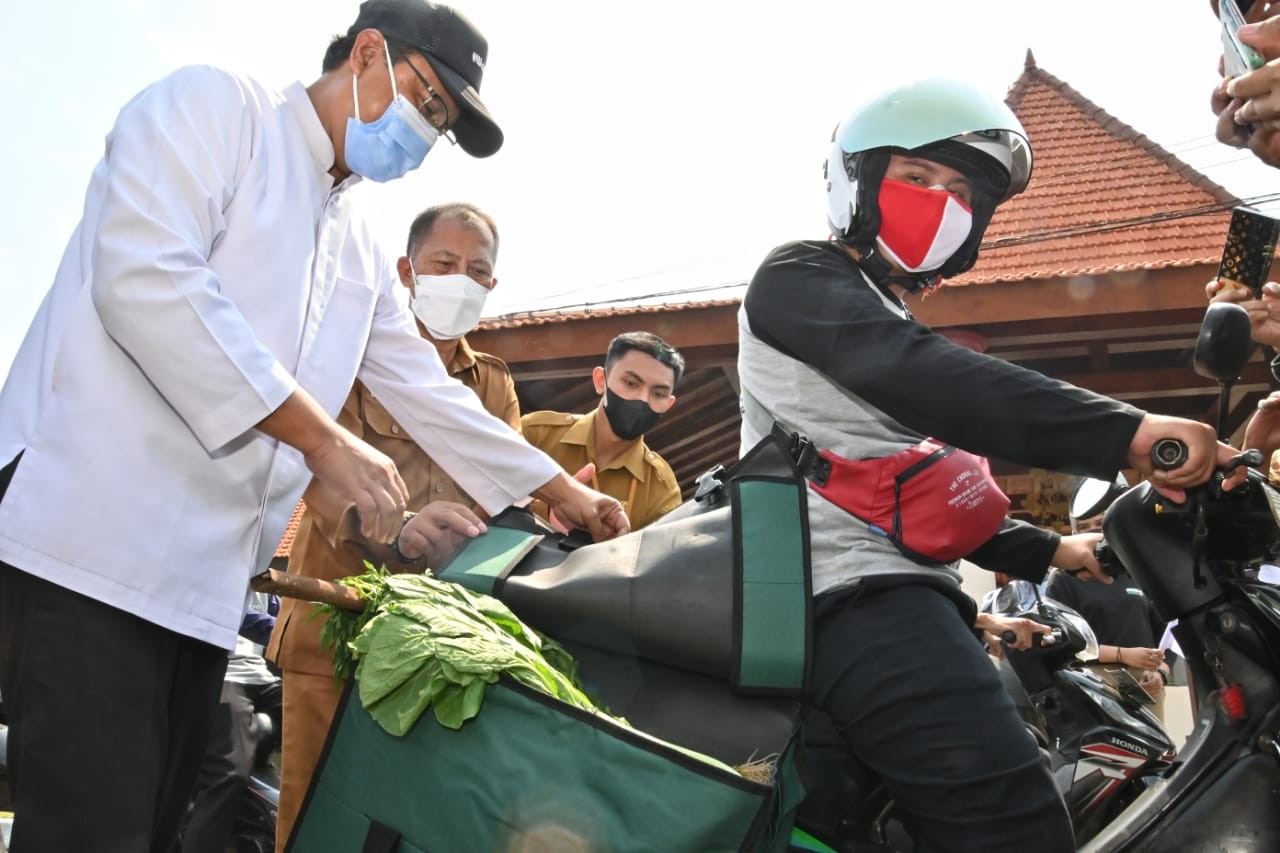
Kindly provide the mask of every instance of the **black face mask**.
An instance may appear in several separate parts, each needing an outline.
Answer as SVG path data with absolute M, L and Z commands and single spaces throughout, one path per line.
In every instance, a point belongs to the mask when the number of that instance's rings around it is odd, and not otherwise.
M 611 428 L 616 435 L 625 440 L 637 439 L 657 423 L 661 415 L 653 410 L 643 399 L 631 400 L 620 397 L 611 389 L 606 386 L 606 402 L 604 410 Z

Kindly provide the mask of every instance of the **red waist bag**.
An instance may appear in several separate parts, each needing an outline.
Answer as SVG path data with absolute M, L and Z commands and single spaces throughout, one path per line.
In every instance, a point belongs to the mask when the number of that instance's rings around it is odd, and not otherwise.
M 921 562 L 948 563 L 965 556 L 992 537 L 1000 529 L 1011 502 L 992 478 L 987 459 L 928 438 L 915 446 L 882 458 L 850 460 L 824 450 L 819 454 L 831 467 L 811 479 L 811 487 L 820 495 L 870 525 L 873 531 L 887 536 L 904 555 Z

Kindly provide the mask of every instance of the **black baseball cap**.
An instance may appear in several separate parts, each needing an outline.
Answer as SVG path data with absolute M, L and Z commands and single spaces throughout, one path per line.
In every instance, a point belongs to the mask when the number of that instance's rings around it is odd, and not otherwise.
M 471 21 L 451 7 L 428 0 L 367 0 L 361 4 L 356 22 L 349 28 L 347 35 L 353 37 L 364 29 L 377 29 L 386 37 L 402 42 L 420 51 L 462 111 L 453 128 L 458 143 L 469 155 L 486 158 L 500 149 L 504 135 L 478 95 L 487 57 L 487 42 Z

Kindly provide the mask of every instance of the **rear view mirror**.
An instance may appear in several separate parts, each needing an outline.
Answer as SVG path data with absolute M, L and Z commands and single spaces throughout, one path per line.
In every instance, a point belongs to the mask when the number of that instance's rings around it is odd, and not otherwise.
M 997 592 L 991 611 L 998 615 L 1015 616 L 1032 609 L 1036 605 L 1037 593 L 1034 585 L 1025 580 L 1013 579 Z
M 1078 484 L 1072 494 L 1069 507 L 1069 515 L 1075 521 L 1089 519 L 1101 514 L 1115 499 L 1129 487 L 1123 479 L 1123 475 L 1118 475 L 1116 482 L 1093 478 L 1085 479 Z
M 1197 339 L 1194 354 L 1194 368 L 1199 375 L 1224 383 L 1231 384 L 1238 378 L 1256 345 L 1251 337 L 1251 325 L 1248 312 L 1239 305 L 1227 302 L 1218 302 L 1209 304 Z

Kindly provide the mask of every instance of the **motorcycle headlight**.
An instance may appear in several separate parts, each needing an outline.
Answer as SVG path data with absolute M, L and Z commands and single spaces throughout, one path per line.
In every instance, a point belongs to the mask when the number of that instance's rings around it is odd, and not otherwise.
M 1076 653 L 1075 657 L 1082 662 L 1094 661 L 1098 659 L 1100 648 L 1094 631 L 1085 619 L 1076 611 L 1070 607 L 1055 600 L 1046 598 L 1044 600 L 1047 607 L 1051 607 L 1058 618 L 1069 626 L 1071 630 L 1078 633 L 1084 638 L 1085 644 L 1083 649 Z

